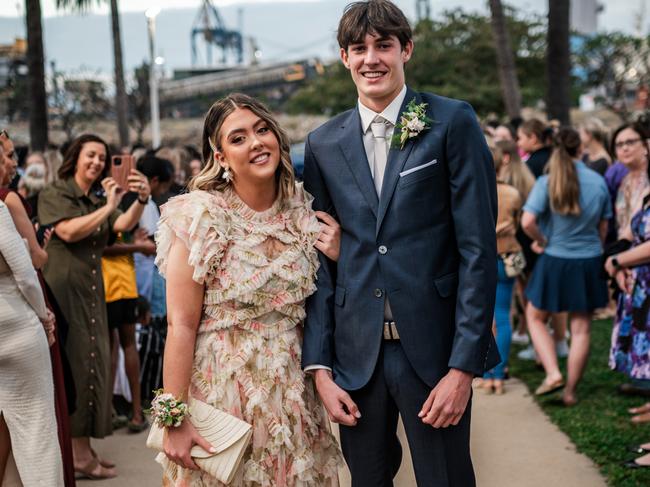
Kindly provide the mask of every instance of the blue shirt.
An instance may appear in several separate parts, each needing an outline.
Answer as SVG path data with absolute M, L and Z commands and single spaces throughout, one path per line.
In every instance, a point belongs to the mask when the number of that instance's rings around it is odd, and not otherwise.
M 599 233 L 599 221 L 609 219 L 612 215 L 611 203 L 607 186 L 604 179 L 596 172 L 588 168 L 583 162 L 575 161 L 578 176 L 580 191 L 579 203 L 581 210 L 580 215 L 561 215 L 551 210 L 548 192 L 548 175 L 541 176 L 535 183 L 523 210 L 536 215 L 540 229 L 548 241 L 545 253 L 552 256 L 562 258 L 588 258 L 600 256 L 602 252 L 602 246 Z

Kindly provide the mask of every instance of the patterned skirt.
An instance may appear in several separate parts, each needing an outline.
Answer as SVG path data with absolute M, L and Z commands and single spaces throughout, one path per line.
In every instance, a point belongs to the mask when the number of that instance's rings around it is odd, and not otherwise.
M 619 297 L 616 319 L 614 323 L 609 361 L 610 368 L 626 374 L 633 379 L 650 381 L 650 266 L 644 265 L 634 269 L 635 284 L 631 294 L 621 293 Z
M 311 377 L 303 372 L 300 364 L 301 356 L 302 328 L 296 327 L 270 335 L 234 327 L 198 333 L 190 393 L 194 397 L 247 421 L 253 426 L 253 437 L 239 469 L 230 486 L 293 487 L 311 486 L 338 487 L 338 468 L 342 463 L 342 457 L 335 439 L 331 433 L 327 416 L 315 390 Z M 206 473 L 184 469 L 168 461 L 163 453 L 156 458 L 164 467 L 163 485 L 176 487 L 199 486 L 224 486 Z

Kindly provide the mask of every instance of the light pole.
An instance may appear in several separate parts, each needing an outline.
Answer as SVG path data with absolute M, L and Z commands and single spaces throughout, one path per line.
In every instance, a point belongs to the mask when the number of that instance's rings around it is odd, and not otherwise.
M 155 46 L 155 20 L 160 11 L 160 7 L 152 6 L 144 12 L 147 19 L 150 65 L 150 95 L 151 117 L 152 149 L 158 149 L 161 142 L 158 84 L 156 65 Z

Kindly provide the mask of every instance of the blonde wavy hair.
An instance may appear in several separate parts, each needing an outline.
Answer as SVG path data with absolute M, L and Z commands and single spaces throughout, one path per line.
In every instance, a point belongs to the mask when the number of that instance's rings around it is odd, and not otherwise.
M 523 201 L 527 201 L 526 200 L 535 183 L 535 178 L 529 168 L 520 158 L 516 142 L 508 140 L 501 140 L 493 143 L 492 151 L 494 159 L 495 169 L 498 174 L 503 164 L 504 155 L 509 155 L 509 163 L 507 167 L 507 172 L 504 178 L 502 178 L 503 182 L 515 187 L 518 191 Z
M 605 124 L 599 119 L 594 117 L 590 117 L 583 121 L 579 126 L 579 128 L 583 129 L 586 133 L 590 135 L 597 141 L 606 149 L 609 145 L 608 130 Z
M 222 191 L 228 187 L 231 183 L 222 178 L 224 170 L 215 158 L 215 152 L 222 150 L 220 131 L 225 119 L 237 109 L 248 109 L 265 122 L 270 130 L 274 133 L 279 143 L 280 151 L 280 163 L 275 173 L 278 196 L 282 203 L 293 196 L 295 191 L 295 177 L 290 155 L 290 149 L 289 138 L 265 105 L 250 96 L 239 93 L 234 93 L 220 99 L 212 105 L 205 117 L 202 139 L 202 152 L 204 167 L 188 184 L 189 190 L 213 190 Z

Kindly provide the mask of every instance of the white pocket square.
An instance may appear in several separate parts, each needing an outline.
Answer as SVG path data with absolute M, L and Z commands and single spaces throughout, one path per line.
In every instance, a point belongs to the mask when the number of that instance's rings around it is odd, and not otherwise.
M 402 177 L 423 169 L 430 166 L 434 165 L 438 163 L 437 159 L 433 159 L 433 160 L 429 162 L 419 166 L 414 167 L 399 173 L 399 176 Z

